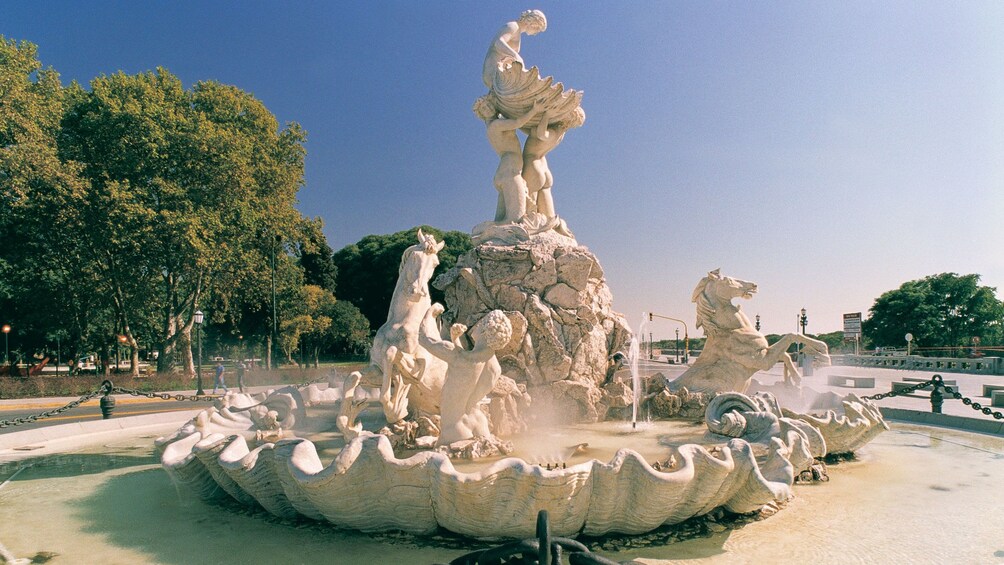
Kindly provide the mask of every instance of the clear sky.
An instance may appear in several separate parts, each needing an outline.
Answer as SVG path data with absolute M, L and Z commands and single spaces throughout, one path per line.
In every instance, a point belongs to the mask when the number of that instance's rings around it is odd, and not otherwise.
M 328 239 L 335 250 L 370 233 L 389 233 L 421 224 L 466 231 L 494 215 L 496 194 L 491 181 L 497 161 L 470 106 L 485 90 L 480 77 L 483 58 L 492 34 L 527 8 L 541 8 L 549 19 L 548 31 L 523 40 L 523 59 L 572 88 L 583 90 L 587 122 L 550 155 L 557 212 L 602 262 L 617 308 L 636 328 L 645 310 L 686 319 L 693 333 L 691 291 L 710 269 L 759 283 L 760 293 L 742 306 L 750 316 L 761 314 L 764 333 L 793 332 L 799 308 L 807 308 L 810 334 L 840 330 L 842 312 L 866 312 L 877 296 L 910 280 L 941 272 L 978 273 L 1004 296 L 1004 2 L 961 2 L 684 2 L 169 2 L 8 2 L 0 15 L 0 34 L 38 44 L 41 61 L 60 72 L 65 83 L 123 70 L 130 74 L 163 66 L 189 84 L 210 78 L 256 94 L 282 122 L 296 121 L 308 131 L 306 181 L 298 206 L 304 214 L 323 218 Z M 673 323 L 651 326 L 656 338 L 672 336 Z

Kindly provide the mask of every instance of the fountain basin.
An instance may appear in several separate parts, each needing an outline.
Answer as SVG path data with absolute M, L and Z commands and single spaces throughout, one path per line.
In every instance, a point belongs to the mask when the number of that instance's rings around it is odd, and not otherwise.
M 225 494 L 245 504 L 259 505 L 279 517 L 303 516 L 362 531 L 398 530 L 424 535 L 442 528 L 471 537 L 533 537 L 538 510 L 548 510 L 554 535 L 640 534 L 721 508 L 739 514 L 789 500 L 795 477 L 826 450 L 820 443 L 787 428 L 753 442 L 740 438 L 704 437 L 702 444 L 668 442 L 663 448 L 674 463 L 656 468 L 634 449 L 622 448 L 606 462 L 593 458 L 578 463 L 561 458 L 566 467 L 552 469 L 511 457 L 480 465 L 468 463 L 456 464 L 443 453 L 424 451 L 399 459 L 386 436 L 366 432 L 346 444 L 327 466 L 313 441 L 296 437 L 252 447 L 241 433 L 222 434 L 197 429 L 194 420 L 173 435 L 157 440 L 163 466 L 174 479 L 208 500 Z M 875 408 L 847 410 L 851 417 L 835 414 L 816 419 L 834 430 L 851 430 L 862 445 L 886 426 Z M 630 434 L 624 434 L 624 443 L 638 441 Z

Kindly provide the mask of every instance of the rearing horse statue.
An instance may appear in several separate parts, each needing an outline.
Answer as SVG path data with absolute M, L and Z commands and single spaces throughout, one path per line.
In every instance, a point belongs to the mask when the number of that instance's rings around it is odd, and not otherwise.
M 828 347 L 824 342 L 798 334 L 785 334 L 775 345 L 769 346 L 764 336 L 754 328 L 749 319 L 731 300 L 740 297 L 750 299 L 757 291 L 757 284 L 721 275 L 717 268 L 701 280 L 694 291 L 692 299 L 697 305 L 697 327 L 703 327 L 707 337 L 703 351 L 693 365 L 679 377 L 670 383 L 670 389 L 677 390 L 683 387 L 696 392 L 717 392 L 732 391 L 745 393 L 754 373 L 769 369 L 779 362 L 784 362 L 784 379 L 787 384 L 798 386 L 801 379 L 790 356 L 785 352 L 792 343 L 802 343 L 806 354 L 812 355 L 823 364 L 829 365 Z
M 418 242 L 404 251 L 399 271 L 399 275 L 391 301 L 387 320 L 376 333 L 370 351 L 370 365 L 350 375 L 348 382 L 361 382 L 370 386 L 380 386 L 381 392 L 380 398 L 387 421 L 392 424 L 407 416 L 409 404 L 416 410 L 438 415 L 440 397 L 447 364 L 433 356 L 418 343 L 419 327 L 431 304 L 428 284 L 439 261 L 437 253 L 443 249 L 445 242 L 436 242 L 434 236 L 424 234 L 420 229 L 417 234 Z

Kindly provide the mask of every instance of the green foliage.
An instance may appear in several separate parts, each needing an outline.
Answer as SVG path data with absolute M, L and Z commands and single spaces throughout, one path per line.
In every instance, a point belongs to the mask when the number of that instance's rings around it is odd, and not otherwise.
M 302 240 L 297 244 L 297 249 L 301 268 L 303 268 L 305 283 L 318 286 L 334 294 L 337 286 L 337 267 L 334 261 L 333 251 L 328 244 L 322 230 L 323 222 L 319 217 L 304 223 Z
M 369 321 L 371 327 L 377 328 L 385 322 L 396 283 L 402 255 L 407 248 L 417 243 L 417 231 L 421 228 L 424 233 L 434 235 L 437 241 L 445 241 L 446 245 L 438 254 L 440 262 L 432 279 L 454 266 L 459 255 L 473 248 L 469 235 L 458 231 L 443 232 L 429 226 L 422 226 L 387 235 L 369 235 L 360 240 L 337 251 L 334 255 L 334 261 L 337 266 L 339 298 L 353 302 Z M 433 301 L 443 302 L 443 294 L 430 286 Z
M 953 273 L 943 273 L 904 283 L 897 289 L 881 294 L 869 311 L 869 318 L 863 321 L 863 335 L 874 346 L 903 346 L 905 333 L 913 333 L 913 347 L 962 346 L 968 345 L 972 337 L 980 337 L 984 346 L 1001 344 L 1001 324 L 1004 317 L 1004 303 L 996 299 L 996 288 L 978 285 L 980 276 L 976 274 L 960 275 Z
M 237 335 L 247 326 L 249 336 L 266 334 L 271 325 L 271 257 L 276 253 L 276 294 L 289 301 L 302 285 L 302 273 L 285 251 L 315 231 L 304 249 L 326 249 L 318 225 L 307 223 L 294 207 L 296 193 L 303 181 L 304 133 L 295 123 L 281 127 L 259 100 L 235 87 L 207 81 L 188 89 L 165 69 L 133 75 L 119 73 L 94 79 L 87 90 L 75 84 L 63 89 L 54 70 L 43 70 L 33 45 L 0 39 L 0 233 L 1 239 L 20 243 L 0 249 L 0 307 L 15 327 L 19 345 L 32 352 L 50 346 L 54 334 L 65 335 L 64 352 L 106 351 L 120 333 L 135 352 L 139 347 L 161 349 L 160 370 L 180 365 L 191 372 L 192 312 L 211 305 L 205 328 L 227 326 Z M 259 301 L 250 307 L 242 290 Z
M 349 301 L 343 300 L 338 300 L 329 312 L 332 320 L 328 333 L 331 346 L 330 351 L 336 355 L 358 355 L 364 352 L 370 345 L 370 335 L 371 327 L 369 322 L 357 307 Z

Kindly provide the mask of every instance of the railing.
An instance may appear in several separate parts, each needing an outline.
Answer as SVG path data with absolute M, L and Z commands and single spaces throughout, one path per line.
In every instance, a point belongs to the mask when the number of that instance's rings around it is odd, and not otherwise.
M 839 355 L 835 355 L 831 357 L 833 365 L 841 365 L 861 367 L 884 368 L 920 371 L 933 371 L 955 373 L 965 373 L 999 375 L 1004 374 L 1004 360 L 1000 357 L 964 358 L 942 357 L 927 357 L 915 355 L 893 356 Z

